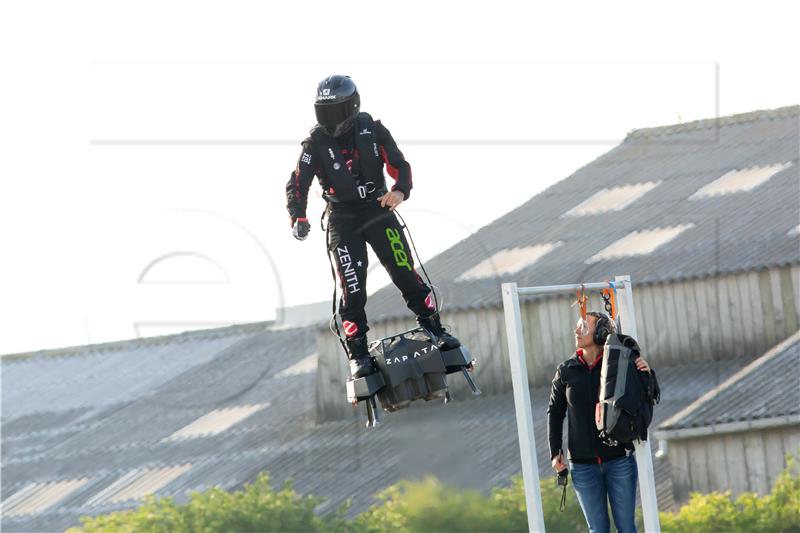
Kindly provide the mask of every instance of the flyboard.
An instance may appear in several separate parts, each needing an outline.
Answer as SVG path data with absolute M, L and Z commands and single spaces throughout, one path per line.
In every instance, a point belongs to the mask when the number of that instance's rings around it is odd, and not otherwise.
M 481 394 L 470 374 L 474 370 L 476 361 L 464 345 L 447 350 L 440 350 L 435 336 L 424 328 L 417 327 L 370 343 L 370 353 L 376 372 L 358 379 L 349 378 L 346 383 L 347 400 L 355 406 L 362 401 L 366 404 L 367 421 L 366 426 L 371 429 L 381 424 L 376 399 L 385 411 L 391 412 L 408 407 L 412 402 L 421 399 L 426 401 L 443 400 L 447 404 L 451 399 L 447 381 L 447 375 L 461 372 L 474 396 Z

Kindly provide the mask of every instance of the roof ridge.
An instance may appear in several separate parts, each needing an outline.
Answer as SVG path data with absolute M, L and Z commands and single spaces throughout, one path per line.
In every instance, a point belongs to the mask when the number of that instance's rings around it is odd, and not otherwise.
M 633 139 L 637 139 L 683 133 L 690 131 L 720 127 L 762 120 L 769 120 L 800 115 L 800 105 L 792 105 L 771 109 L 759 110 L 717 117 L 706 118 L 683 123 L 634 129 L 630 131 L 623 142 Z
M 277 324 L 273 321 L 261 321 L 251 323 L 235 324 L 213 328 L 186 331 L 162 335 L 119 340 L 49 349 L 45 349 L 0 355 L 0 361 L 5 362 L 14 361 L 36 357 L 75 356 L 90 353 L 96 353 L 121 350 L 146 346 L 162 345 L 174 342 L 218 338 L 251 332 L 257 332 L 280 328 L 272 328 Z
M 755 359 L 724 381 L 701 396 L 693 402 L 660 424 L 658 428 L 668 430 L 670 426 L 675 425 L 677 421 L 687 416 L 718 395 L 723 391 L 732 386 L 769 360 L 775 357 L 794 344 L 800 342 L 800 330 L 797 331 L 770 349 L 765 353 Z

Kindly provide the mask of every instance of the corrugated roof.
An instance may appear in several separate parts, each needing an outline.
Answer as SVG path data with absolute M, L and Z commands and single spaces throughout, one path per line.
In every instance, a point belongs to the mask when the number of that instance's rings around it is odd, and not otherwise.
M 800 167 L 798 159 L 800 105 L 669 126 L 632 131 L 620 145 L 427 262 L 424 266 L 444 295 L 449 310 L 501 305 L 499 285 L 505 281 L 516 281 L 522 286 L 575 283 L 608 278 L 617 274 L 631 274 L 635 284 L 645 284 L 704 277 L 718 273 L 735 272 L 800 262 L 800 235 L 789 230 L 797 226 L 800 209 Z M 459 275 L 502 250 L 530 247 L 560 241 L 564 243 L 523 270 L 486 279 L 456 281 Z M 585 261 L 630 233 L 692 224 L 672 241 L 648 254 L 632 257 L 617 257 L 587 265 Z M 769 180 L 747 192 L 689 199 L 694 193 L 732 170 L 783 165 Z M 563 217 L 603 191 L 650 182 L 659 184 L 618 211 Z M 371 295 L 366 308 L 372 321 L 408 314 L 399 291 L 391 284 Z
M 374 503 L 373 493 L 399 480 L 432 474 L 455 486 L 485 490 L 506 483 L 521 470 L 512 395 L 466 399 L 458 395 L 451 405 L 428 403 L 385 416 L 385 425 L 373 431 L 365 430 L 363 412 L 354 412 L 352 418 L 317 425 L 315 410 L 316 371 L 307 371 L 309 354 L 313 353 L 314 336 L 305 330 L 230 330 L 228 337 L 196 335 L 191 341 L 179 336 L 161 338 L 161 344 L 128 341 L 126 356 L 113 359 L 114 365 L 103 365 L 95 347 L 72 351 L 69 357 L 33 357 L 2 360 L 3 427 L 2 496 L 10 500 L 28 487 L 55 486 L 52 505 L 2 519 L 2 531 L 61 531 L 78 523 L 79 517 L 133 508 L 144 493 L 175 497 L 178 502 L 186 501 L 188 491 L 201 491 L 213 486 L 236 490 L 265 470 L 277 485 L 292 477 L 296 490 L 329 498 L 322 510 L 334 508 L 352 497 L 354 514 Z M 665 400 L 656 408 L 656 422 L 670 416 L 745 364 L 736 359 L 723 366 L 706 363 L 658 369 Z M 165 439 L 210 412 L 240 406 L 270 404 L 220 432 L 208 432 L 190 439 Z M 541 477 L 551 477 L 545 426 L 547 389 L 533 390 L 538 459 Z M 669 509 L 672 504 L 668 464 L 655 459 L 661 509 Z M 103 395 L 86 392 L 86 376 L 97 371 L 120 389 L 132 388 L 133 393 L 121 394 L 100 386 Z M 61 398 L 41 403 L 25 383 L 36 381 L 46 389 L 59 381 Z M 173 368 L 166 378 L 154 379 L 163 366 Z M 88 480 L 80 485 L 52 485 L 78 479 Z M 207 354 L 201 357 L 183 357 L 177 349 L 188 354 Z M 63 374 L 67 362 L 71 374 Z M 66 401 L 73 395 L 81 401 Z M 107 357 L 124 353 L 106 352 Z
M 191 469 L 192 464 L 182 464 L 175 466 L 156 468 L 135 469 L 122 476 L 110 485 L 92 497 L 86 502 L 86 506 L 91 506 L 124 502 L 131 500 L 138 500 L 155 493 Z
M 286 372 L 314 352 L 315 342 L 308 329 L 273 329 L 263 323 L 184 334 L 14 355 L 2 359 L 2 500 L 14 498 L 29 486 L 48 488 L 42 495 L 56 494 L 61 500 L 47 510 L 18 516 L 2 515 L 2 531 L 60 531 L 77 524 L 79 515 L 102 513 L 137 506 L 137 500 L 121 501 L 151 492 L 164 496 L 215 486 L 232 488 L 254 478 L 266 458 L 282 454 L 284 442 L 314 421 L 315 372 Z M 253 411 L 228 428 L 187 439 L 166 439 L 214 410 L 268 404 L 272 407 Z M 67 493 L 49 489 L 74 479 L 90 480 Z M 180 465 L 192 464 L 190 471 Z
M 113 352 L 124 352 L 128 350 L 135 350 L 145 347 L 169 345 L 170 346 L 211 339 L 227 338 L 270 330 L 287 329 L 271 321 L 238 324 L 216 328 L 188 331 L 180 333 L 129 339 L 84 345 L 80 345 L 51 349 L 38 350 L 27 352 L 3 354 L 2 359 L 3 363 L 19 360 L 28 360 L 38 357 L 60 357 L 79 356 L 83 357 L 93 354 L 105 354 Z
M 459 276 L 456 281 L 491 278 L 499 274 L 513 274 L 534 264 L 540 258 L 562 244 L 560 241 L 553 243 L 544 243 L 533 246 L 518 248 L 504 249 L 485 259 Z
M 660 184 L 660 182 L 645 182 L 641 183 L 619 186 L 608 189 L 604 188 L 594 194 L 576 206 L 572 207 L 569 211 L 565 212 L 562 216 L 583 216 L 611 212 L 623 209 Z
M 43 512 L 67 497 L 87 483 L 87 478 L 39 483 L 32 483 L 26 486 L 2 502 L 2 517 L 15 517 Z
M 800 330 L 716 387 L 712 388 L 704 395 L 681 411 L 658 426 L 658 431 L 670 431 L 689 428 L 699 428 L 739 422 L 749 422 L 768 419 L 792 418 L 800 416 Z
M 317 371 L 319 355 L 315 352 L 280 372 L 275 377 L 288 377 L 303 374 L 313 373 Z
M 196 420 L 185 426 L 166 438 L 165 440 L 174 440 L 190 438 L 206 437 L 215 434 L 228 430 L 232 426 L 240 422 L 254 413 L 268 406 L 270 404 L 258 404 L 254 405 L 245 405 L 216 409 L 200 417 Z
M 642 128 L 634 130 L 628 135 L 626 139 L 645 138 L 661 138 L 677 134 L 686 134 L 700 131 L 713 132 L 723 127 L 742 125 L 797 116 L 798 106 L 787 106 L 768 110 L 758 110 L 750 112 L 726 116 L 701 119 L 685 123 L 649 128 Z
M 778 163 L 766 166 L 756 166 L 748 168 L 731 170 L 722 175 L 720 178 L 703 186 L 695 193 L 688 198 L 695 199 L 711 197 L 723 194 L 729 194 L 749 191 L 761 185 L 767 181 L 777 173 L 787 168 L 792 163 Z
M 592 263 L 625 257 L 651 254 L 657 249 L 667 244 L 683 232 L 692 228 L 693 224 L 689 223 L 676 226 L 643 230 L 635 230 L 618 240 L 611 243 L 606 247 L 588 259 L 586 263 Z

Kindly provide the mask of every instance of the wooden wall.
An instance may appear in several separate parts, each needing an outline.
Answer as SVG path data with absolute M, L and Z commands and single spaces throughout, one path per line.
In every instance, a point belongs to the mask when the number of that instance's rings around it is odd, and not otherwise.
M 788 453 L 800 458 L 800 424 L 778 428 L 765 429 L 737 433 L 717 434 L 705 437 L 669 440 L 668 453 L 671 470 L 674 500 L 679 506 L 688 500 L 690 492 L 731 491 L 734 497 L 745 491 L 753 491 L 762 495 L 769 492 L 775 480 L 786 465 L 785 457 Z
M 651 355 L 654 362 L 661 365 L 677 364 L 699 359 L 759 356 L 797 330 L 800 305 L 800 266 L 794 266 L 668 284 L 634 287 L 634 301 L 637 312 L 637 321 L 641 346 Z
M 739 356 L 754 358 L 797 331 L 800 306 L 800 265 L 674 283 L 637 286 L 634 279 L 634 304 L 636 309 L 639 340 L 645 355 L 655 368 L 701 360 L 716 360 Z M 539 386 L 549 383 L 558 364 L 572 355 L 574 348 L 573 331 L 577 317 L 577 309 L 571 306 L 574 295 L 520 302 L 530 383 Z M 455 312 L 443 311 L 443 320 L 471 351 L 478 361 L 474 377 L 485 394 L 501 393 L 511 389 L 503 307 Z M 318 333 L 319 366 L 317 396 L 318 420 L 325 420 L 354 414 L 345 397 L 344 380 L 348 374 L 346 359 L 335 337 L 325 330 Z M 371 325 L 369 339 L 375 339 L 415 326 L 410 311 L 408 319 L 388 321 Z M 451 390 L 455 395 L 468 394 L 462 378 L 455 374 L 450 380 Z M 590 308 L 602 310 L 602 301 L 598 294 L 592 294 Z

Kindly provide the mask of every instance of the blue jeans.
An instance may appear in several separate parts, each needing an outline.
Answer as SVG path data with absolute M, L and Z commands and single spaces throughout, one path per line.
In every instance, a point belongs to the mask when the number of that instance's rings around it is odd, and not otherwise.
M 590 533 L 610 533 L 610 525 L 608 513 L 608 503 L 610 505 L 615 525 L 619 533 L 636 533 L 635 518 L 635 501 L 637 481 L 637 467 L 635 457 L 631 455 L 598 464 L 579 464 L 570 462 L 573 484 L 581 507 L 588 525 Z

